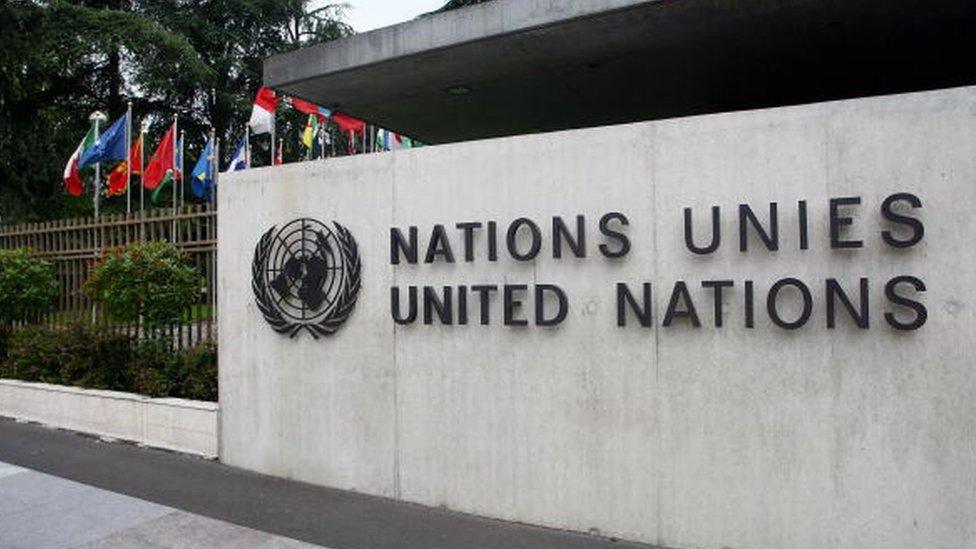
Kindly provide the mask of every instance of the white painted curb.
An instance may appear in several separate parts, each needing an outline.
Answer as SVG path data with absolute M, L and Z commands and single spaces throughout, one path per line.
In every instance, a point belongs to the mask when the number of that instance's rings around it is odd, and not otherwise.
M 216 459 L 218 452 L 217 432 L 219 404 L 215 403 L 171 398 L 153 398 L 130 393 L 87 389 L 49 384 L 0 379 L 0 415 L 95 435 L 130 441 L 148 446 L 178 451 Z

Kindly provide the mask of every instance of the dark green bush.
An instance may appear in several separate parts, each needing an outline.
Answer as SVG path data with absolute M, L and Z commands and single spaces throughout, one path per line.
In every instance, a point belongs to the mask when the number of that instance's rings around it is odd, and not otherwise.
M 115 333 L 83 323 L 76 323 L 65 329 L 50 329 L 52 338 L 57 338 L 61 345 L 60 368 L 60 380 L 49 382 L 95 389 L 122 390 L 128 386 L 130 377 L 129 365 L 133 340 L 127 335 Z
M 182 383 L 180 392 L 185 398 L 209 401 L 217 401 L 218 396 L 217 345 L 210 340 L 190 349 L 183 356 L 181 376 Z
M 0 377 L 90 388 L 132 392 L 155 397 L 173 397 L 215 401 L 217 397 L 217 355 L 215 343 L 207 342 L 186 350 L 172 350 L 169 339 L 159 337 L 142 340 L 83 323 L 65 327 L 28 326 L 17 330 L 11 338 L 9 357 L 0 364 Z
M 102 305 L 114 320 L 133 323 L 141 319 L 148 328 L 158 328 L 178 321 L 199 297 L 203 284 L 202 276 L 189 261 L 189 256 L 170 243 L 159 241 L 137 243 L 121 248 L 109 250 L 97 265 L 85 283 L 86 292 L 98 303 Z
M 160 337 L 142 340 L 134 351 L 132 364 L 133 382 L 133 392 L 139 393 L 155 397 L 162 397 L 179 396 L 176 388 L 181 380 L 179 378 L 179 363 L 183 357 L 179 354 L 172 352 L 168 341 Z
M 50 262 L 36 257 L 30 249 L 20 248 L 0 250 L 0 321 L 6 322 L 29 319 L 32 314 L 46 310 L 57 296 L 58 286 L 54 276 L 54 267 Z
M 29 248 L 0 250 L 0 362 L 6 356 L 8 339 L 12 331 L 13 323 L 34 320 L 38 314 L 47 310 L 57 296 L 58 286 L 54 278 L 54 268 L 51 263 L 35 256 Z
M 26 381 L 36 381 L 48 383 L 60 383 L 61 353 L 61 342 L 51 332 L 48 328 L 37 326 L 29 326 L 16 331 L 8 340 L 8 354 L 7 359 L 0 363 L 0 378 L 20 379 Z

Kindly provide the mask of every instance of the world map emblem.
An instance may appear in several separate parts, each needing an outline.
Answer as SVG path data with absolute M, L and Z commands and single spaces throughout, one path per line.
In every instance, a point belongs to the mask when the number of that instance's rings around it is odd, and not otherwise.
M 316 339 L 335 333 L 352 313 L 357 300 L 361 282 L 361 262 L 356 241 L 348 229 L 338 223 L 327 224 L 311 218 L 298 218 L 279 228 L 274 226 L 264 233 L 255 248 L 252 266 L 252 288 L 258 308 L 274 330 L 293 338 L 305 330 Z

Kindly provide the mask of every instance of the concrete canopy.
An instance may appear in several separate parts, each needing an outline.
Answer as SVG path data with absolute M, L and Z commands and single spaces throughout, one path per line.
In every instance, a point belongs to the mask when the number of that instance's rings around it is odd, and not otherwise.
M 499 0 L 437 15 L 268 58 L 264 66 L 264 85 L 338 110 L 431 144 L 545 131 L 927 89 L 976 83 L 976 67 L 964 53 L 971 47 L 971 29 L 976 28 L 976 3 L 958 0 Z

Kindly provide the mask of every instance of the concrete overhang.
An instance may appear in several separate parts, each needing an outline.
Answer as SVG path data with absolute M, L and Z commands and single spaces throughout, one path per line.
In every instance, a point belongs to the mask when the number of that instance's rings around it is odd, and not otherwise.
M 972 61 L 972 35 L 976 25 L 976 2 L 965 0 L 496 0 L 484 4 L 427 16 L 397 25 L 272 57 L 264 63 L 264 85 L 350 114 L 431 144 L 573 128 L 972 84 L 976 83 L 976 65 Z

